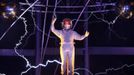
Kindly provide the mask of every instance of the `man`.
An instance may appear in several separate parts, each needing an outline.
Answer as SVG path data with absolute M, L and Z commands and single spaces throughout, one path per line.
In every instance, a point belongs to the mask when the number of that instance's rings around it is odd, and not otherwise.
M 89 34 L 90 33 L 86 31 L 85 35 L 80 35 L 76 32 L 71 29 L 72 25 L 72 23 L 71 19 L 67 18 L 63 19 L 62 25 L 63 29 L 61 30 L 59 30 L 55 29 L 54 24 L 56 20 L 56 18 L 53 18 L 52 21 L 51 26 L 51 30 L 56 36 L 60 38 L 60 55 L 62 64 L 61 67 L 61 75 L 64 75 L 66 70 L 67 74 L 66 72 L 67 75 L 69 74 L 74 75 L 74 68 L 75 54 L 74 40 L 82 40 L 88 36 Z M 69 73 L 68 71 L 69 69 Z

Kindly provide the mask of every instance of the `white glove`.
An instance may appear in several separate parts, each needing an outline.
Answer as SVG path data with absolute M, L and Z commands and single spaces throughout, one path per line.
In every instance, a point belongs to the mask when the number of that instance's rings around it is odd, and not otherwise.
M 89 32 L 87 30 L 85 33 L 85 37 L 88 37 L 89 36 Z

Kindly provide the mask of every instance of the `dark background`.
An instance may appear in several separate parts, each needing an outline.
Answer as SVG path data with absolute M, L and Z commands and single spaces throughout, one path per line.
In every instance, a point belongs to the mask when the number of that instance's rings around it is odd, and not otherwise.
M 109 25 L 106 23 L 102 21 L 97 19 L 93 16 L 91 16 L 88 20 L 88 31 L 90 32 L 90 36 L 88 37 L 88 41 L 89 47 L 134 47 L 134 34 L 133 36 L 134 30 L 134 18 L 127 19 L 121 15 L 118 19 L 115 23 L 116 24 L 111 25 L 110 24 L 111 28 L 114 32 L 110 32 L 109 28 L 108 30 Z M 134 63 L 133 59 L 134 57 L 133 55 L 91 55 L 89 56 L 90 64 L 90 70 L 92 73 L 105 72 L 105 69 L 112 68 L 117 68 L 122 66 L 126 64 L 130 65 Z M 22 58 L 15 56 L 0 56 L 0 73 L 5 73 L 8 75 L 19 75 L 21 71 L 25 70 L 25 62 Z M 24 34 L 24 23 L 20 19 L 9 31 L 1 41 L 0 39 L 0 49 L 13 49 L 20 38 L 20 36 Z M 30 49 L 34 51 L 35 51 L 36 45 L 36 33 L 29 37 L 30 34 L 33 33 L 35 27 L 32 19 L 31 14 L 30 12 L 26 12 L 26 14 L 22 17 L 25 17 L 27 21 L 28 29 L 29 32 L 22 42 L 23 44 L 18 48 L 21 49 Z M 57 8 L 56 12 L 57 11 L 64 11 L 67 13 L 65 14 L 56 14 L 57 16 L 57 20 L 55 25 L 56 29 L 62 29 L 61 25 L 62 19 L 66 18 L 77 19 L 79 13 L 77 14 L 71 14 L 68 12 L 73 11 L 81 11 L 82 9 L 83 8 L 75 9 L 63 9 Z M 16 18 L 8 19 L 4 19 L 2 15 L 0 17 L 0 36 L 2 36 L 7 28 L 16 20 Z M 110 21 L 114 20 L 119 14 L 118 10 L 113 11 L 94 14 L 99 18 L 103 18 L 102 13 L 104 15 L 104 19 Z M 60 41 L 52 32 L 48 43 L 48 48 L 58 48 L 59 46 L 59 41 Z M 109 75 L 130 75 L 134 72 L 133 67 L 130 68 L 126 67 L 125 69 L 121 69 L 124 71 L 110 71 Z M 42 68 L 42 74 L 53 75 L 54 70 L 57 66 L 57 64 L 50 64 L 46 70 L 46 68 Z M 62 0 L 62 2 L 58 5 L 79 5 L 84 6 L 85 4 L 83 0 L 74 0 L 69 2 L 71 3 L 67 3 L 67 0 Z M 78 33 L 82 35 L 85 33 L 86 29 L 84 23 L 85 22 L 79 21 L 75 29 L 74 30 L 78 32 Z M 16 10 L 18 16 L 22 13 L 21 8 L 25 9 L 29 6 L 21 7 L 18 2 L 25 2 L 25 0 L 4 0 L 7 2 L 15 2 L 18 6 Z M 45 38 L 45 42 L 47 37 L 47 36 L 51 23 L 53 13 L 48 13 L 47 16 L 46 27 Z M 84 67 L 84 56 L 82 55 L 76 55 L 76 67 Z M 85 40 L 81 41 L 76 41 L 75 47 L 79 48 L 84 48 L 85 42 Z M 59 60 L 59 55 L 53 56 L 55 55 L 47 55 L 44 61 L 48 59 L 55 59 Z M 41 16 L 41 24 L 40 29 L 43 30 L 44 17 L 44 13 L 37 13 L 40 14 Z M 32 64 L 35 65 L 35 56 L 27 56 L 27 57 Z M 112 2 L 116 2 L 117 5 L 121 0 L 101 0 L 104 2 L 108 3 Z M 27 74 L 24 75 L 34 75 L 34 73 L 35 69 L 31 69 Z M 49 0 L 49 5 L 54 5 L 55 1 L 53 0 Z M 96 1 L 97 0 L 91 0 L 90 5 L 94 5 Z M 59 65 L 56 74 L 59 75 L 60 71 L 60 67 Z M 41 4 L 45 4 L 46 3 L 44 0 L 40 0 Z M 33 13 L 35 18 L 35 21 L 37 21 L 36 13 Z M 45 10 L 46 9 L 42 7 L 40 8 L 34 8 L 37 9 Z M 92 10 L 96 10 L 99 8 L 95 8 L 91 9 L 88 9 L 88 11 Z M 49 11 L 53 11 L 54 8 L 48 8 Z M 80 19 L 82 20 L 84 19 L 84 15 L 82 15 Z M 118 7 L 118 5 L 114 7 L 110 7 L 110 8 L 114 8 Z M 29 2 L 33 2 L 33 0 L 29 0 Z M 42 34 L 42 32 L 38 31 L 36 32 L 38 32 Z M 82 70 L 81 74 L 84 75 Z M 75 21 L 73 21 L 74 25 Z M 88 17 L 90 14 L 89 12 Z M 52 37 L 54 37 L 54 38 L 50 38 Z

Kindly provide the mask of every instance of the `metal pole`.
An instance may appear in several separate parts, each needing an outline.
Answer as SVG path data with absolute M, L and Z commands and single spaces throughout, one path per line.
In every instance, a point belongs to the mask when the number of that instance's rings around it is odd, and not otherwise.
M 38 65 L 41 61 L 41 32 L 37 30 L 39 29 L 36 29 L 36 30 L 36 65 Z M 41 13 L 37 13 L 36 15 L 37 21 L 38 22 L 36 22 L 38 27 L 40 28 L 41 26 Z M 41 67 L 40 67 L 36 69 L 35 75 L 41 75 Z M 40 11 L 40 8 L 39 9 Z
M 85 41 L 85 51 L 84 49 L 85 53 L 84 56 L 85 54 L 85 68 L 88 69 L 89 69 L 89 52 L 88 48 L 89 50 L 88 45 L 88 38 L 86 38 Z M 86 21 L 84 22 L 85 30 L 88 30 L 88 21 Z M 84 13 L 84 19 L 87 19 L 88 17 L 88 13 Z M 85 71 L 85 74 L 83 75 L 89 75 L 89 73 Z M 87 7 L 85 10 L 86 11 L 88 11 Z M 88 0 L 85 0 L 85 4 L 87 1 Z
M 48 7 L 46 7 L 45 11 L 46 11 L 44 18 L 43 31 L 42 36 L 41 49 L 41 62 L 43 63 L 45 53 L 44 44 L 44 36 L 46 28 L 46 24 L 47 14 Z M 46 5 L 48 6 L 48 1 L 50 0 L 46 0 Z M 46 42 L 46 44 L 47 44 L 47 43 Z
M 89 52 L 88 48 L 89 50 L 88 45 L 88 38 L 86 38 L 85 41 L 85 55 L 84 53 L 85 57 L 85 68 L 88 69 L 89 69 Z M 88 21 L 85 21 L 85 26 L 86 24 L 85 29 L 88 30 Z M 85 72 L 85 75 L 89 75 L 89 73 L 87 72 Z M 87 13 L 86 15 L 85 13 L 85 19 L 86 17 Z
M 57 6 L 57 8 L 70 8 L 68 9 L 75 8 L 83 8 L 85 6 L 77 6 L 79 5 L 76 6 L 70 5 L 70 1 L 71 2 L 70 0 L 68 4 L 66 1 L 67 4 L 63 6 Z M 100 7 L 98 6 L 104 6 L 102 7 L 107 6 L 116 6 L 116 2 L 111 3 L 113 2 L 109 3 L 104 3 L 100 5 L 89 5 L 86 7 L 98 7 L 96 6 Z M 56 6 L 50 5 L 48 6 L 40 4 L 35 4 L 35 7 L 47 7 L 54 8 Z M 19 4 L 23 6 L 27 5 L 29 4 L 25 3 L 19 2 Z M 30 4 L 31 4 L 31 3 L 30 2 Z
M 99 13 L 106 12 L 115 11 L 115 9 L 106 9 L 104 10 L 100 10 L 88 11 L 82 12 L 85 13 Z M 78 14 L 82 11 L 72 11 L 68 12 L 64 11 L 58 11 L 55 13 L 60 14 Z M 40 10 L 42 11 L 38 10 L 33 10 L 32 12 L 45 13 L 46 13 L 46 11 Z M 53 11 L 47 11 L 48 14 L 49 13 L 53 13 Z M 21 11 L 24 11 L 26 9 L 21 9 Z M 30 11 L 31 13 L 31 10 L 27 10 Z

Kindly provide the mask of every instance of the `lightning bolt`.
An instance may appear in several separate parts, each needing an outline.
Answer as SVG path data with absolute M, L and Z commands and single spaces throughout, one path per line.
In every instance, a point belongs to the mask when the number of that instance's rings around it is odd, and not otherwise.
M 118 16 L 115 17 L 115 19 L 109 22 L 109 21 L 98 17 L 94 14 L 91 14 L 97 19 L 103 21 L 103 22 L 108 24 L 109 25 L 108 29 L 112 32 L 120 39 L 126 40 L 128 38 L 122 37 L 114 31 L 111 27 L 111 25 L 115 24 L 118 19 L 123 13 L 122 11 Z
M 14 48 L 16 54 L 22 58 L 26 61 L 26 67 L 27 67 L 29 68 L 25 71 L 21 72 L 21 75 L 25 74 L 26 73 L 33 68 L 35 68 L 33 69 L 37 68 L 41 66 L 41 67 L 45 67 L 50 63 L 52 63 L 57 62 L 55 63 L 60 64 L 62 63 L 57 60 L 47 60 L 46 64 L 39 64 L 36 66 L 32 66 L 29 62 L 27 58 L 23 55 L 22 56 L 19 52 L 18 54 L 17 48 L 21 45 L 23 40 L 28 33 L 27 28 L 28 25 L 25 23 L 27 22 L 25 18 L 21 17 L 21 19 L 22 19 L 25 26 L 25 33 L 21 36 L 19 41 Z
M 124 65 L 118 68 L 114 69 L 115 68 L 111 68 L 104 70 L 107 72 L 101 72 L 94 74 L 97 75 L 107 74 L 108 71 L 116 71 L 124 68 L 125 67 L 129 67 L 127 68 L 132 67 L 134 67 L 134 64 L 129 65 L 127 64 Z
M 27 22 L 25 18 L 21 17 L 20 19 L 22 19 L 25 26 L 25 31 L 24 35 L 21 36 L 19 41 L 14 48 L 16 54 L 21 57 L 25 60 L 27 64 L 26 67 L 29 67 L 30 65 L 29 60 L 28 62 L 28 58 L 27 60 L 25 56 L 18 53 L 17 48 L 22 44 L 21 40 L 22 41 L 24 37 L 25 39 L 25 37 L 28 33 L 27 29 L 27 25 L 26 22 Z
M 128 38 L 122 37 L 118 34 L 112 29 L 111 30 L 111 25 L 114 25 L 118 19 L 124 12 L 125 11 L 121 11 L 121 13 L 115 17 L 115 19 L 111 21 L 106 20 L 102 18 L 100 18 L 93 13 L 95 12 L 91 12 L 91 13 L 87 19 L 83 20 L 79 20 L 80 16 L 78 19 L 73 19 L 72 21 L 75 21 L 76 20 L 75 24 L 76 23 L 74 27 L 75 27 L 78 21 L 88 21 L 90 18 L 91 17 L 93 16 L 97 19 L 102 21 L 103 22 L 108 24 L 109 25 L 108 29 L 112 32 L 120 39 L 126 40 Z
M 74 68 L 74 73 L 78 75 L 79 75 L 81 74 L 76 71 L 82 70 L 87 72 L 91 75 L 92 75 L 94 74 L 87 69 L 85 68 L 76 68 L 75 70 Z
M 96 17 L 94 18 L 96 18 L 108 24 L 108 25 L 113 24 L 111 25 L 116 24 L 114 23 L 118 20 L 117 19 L 123 14 L 121 13 L 117 16 L 116 17 L 113 21 L 108 22 L 107 20 L 97 17 L 95 14 L 92 15 Z
M 46 64 L 39 64 L 36 66 L 29 66 L 29 68 L 25 71 L 21 72 L 21 75 L 22 75 L 28 72 L 30 69 L 34 68 L 35 69 L 41 66 L 41 67 L 45 67 L 43 68 L 47 67 L 48 64 L 52 63 L 63 64 L 57 60 L 54 60 L 50 61 L 52 60 L 47 60 Z
M 33 32 L 27 37 L 24 45 L 22 46 L 25 47 L 27 45 L 28 41 L 28 40 L 31 36 L 35 34 L 36 30 L 36 29 L 41 32 L 43 33 L 43 32 L 36 24 L 36 23 L 33 12 L 33 10 L 35 9 L 31 8 L 31 13 L 30 11 L 32 19 L 33 20 L 34 28 Z M 28 5 L 30 6 L 31 5 L 28 0 L 25 0 Z M 48 36 L 48 34 L 46 33 L 43 34 L 46 36 Z M 50 38 L 54 38 L 56 37 L 50 36 Z M 59 0 L 59 2 L 60 2 L 60 1 Z
M 31 13 L 31 17 L 33 21 L 34 27 L 34 29 L 32 33 L 27 37 L 24 45 L 22 46 L 24 47 L 28 44 L 28 40 L 31 36 L 35 34 L 36 30 L 36 27 L 38 31 L 42 32 L 42 31 L 36 24 L 35 17 L 34 19 L 34 15 L 33 12 L 32 14 L 33 8 L 31 8 L 32 11 L 29 13 Z M 28 0 L 25 0 L 28 5 L 30 6 L 30 4 Z

